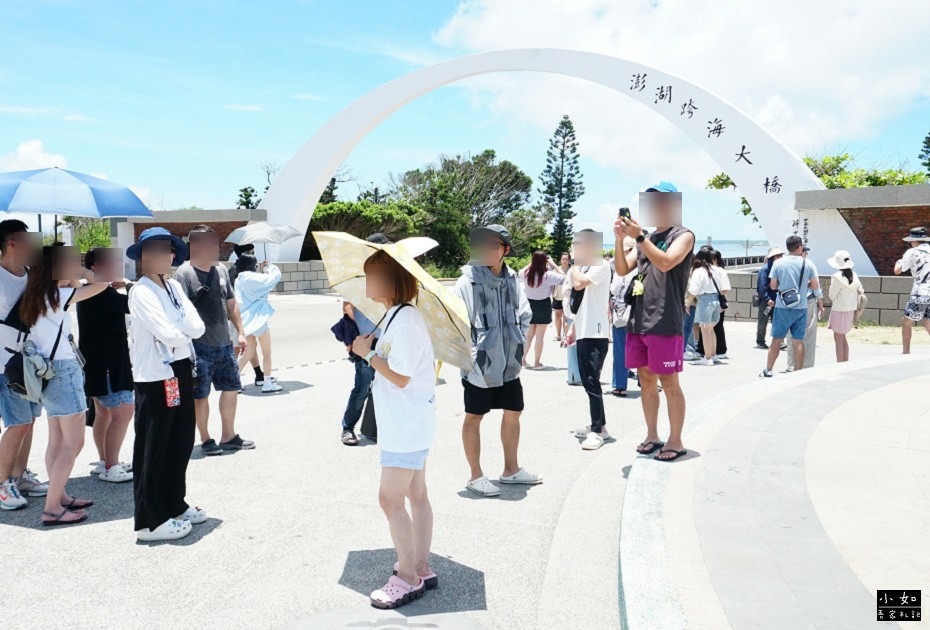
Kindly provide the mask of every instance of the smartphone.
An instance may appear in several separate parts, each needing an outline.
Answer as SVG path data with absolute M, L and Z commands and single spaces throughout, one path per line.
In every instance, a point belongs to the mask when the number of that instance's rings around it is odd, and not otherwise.
M 621 207 L 618 212 L 618 219 L 631 219 L 631 213 L 629 207 Z

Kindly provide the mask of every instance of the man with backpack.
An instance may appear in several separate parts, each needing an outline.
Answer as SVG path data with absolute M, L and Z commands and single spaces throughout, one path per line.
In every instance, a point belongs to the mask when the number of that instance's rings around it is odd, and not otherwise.
M 18 303 L 25 290 L 27 282 L 27 265 L 32 264 L 36 251 L 26 224 L 18 220 L 0 221 L 0 316 L 3 320 L 0 324 L 0 411 L 4 428 L 0 440 L 0 509 L 13 511 L 27 506 L 27 497 L 45 497 L 48 492 L 48 485 L 39 481 L 27 467 L 32 442 L 34 421 L 41 413 L 39 405 L 28 401 L 10 391 L 3 369 L 11 355 L 7 348 L 17 348 L 20 329 L 6 323 L 14 309 L 18 310 Z

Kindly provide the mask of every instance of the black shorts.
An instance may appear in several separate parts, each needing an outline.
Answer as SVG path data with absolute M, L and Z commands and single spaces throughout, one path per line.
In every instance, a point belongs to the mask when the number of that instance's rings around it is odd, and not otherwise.
M 559 310 L 559 311 L 563 310 L 563 301 L 555 298 L 552 298 L 552 308 L 555 310 Z
M 517 378 L 498 387 L 492 388 L 484 388 L 478 387 L 463 379 L 465 411 L 470 414 L 483 416 L 493 409 L 502 409 L 508 411 L 523 411 L 524 407 L 523 391 L 521 381 Z

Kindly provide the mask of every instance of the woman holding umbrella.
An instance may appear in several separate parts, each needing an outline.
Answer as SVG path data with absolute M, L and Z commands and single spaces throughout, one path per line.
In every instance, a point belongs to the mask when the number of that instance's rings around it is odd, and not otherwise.
M 434 441 L 436 431 L 434 353 L 429 330 L 418 308 L 410 303 L 417 300 L 419 289 L 417 280 L 386 250 L 377 247 L 364 263 L 366 296 L 388 309 L 377 326 L 382 332 L 374 349 L 371 335 L 356 337 L 352 350 L 376 371 L 373 387 L 382 468 L 379 502 L 388 520 L 398 559 L 394 572 L 385 585 L 371 594 L 371 606 L 384 609 L 396 608 L 421 597 L 426 589 L 438 587 L 438 579 L 429 564 L 433 517 L 425 480 L 425 465 L 428 452 Z M 408 515 L 405 502 L 408 498 L 412 508 Z

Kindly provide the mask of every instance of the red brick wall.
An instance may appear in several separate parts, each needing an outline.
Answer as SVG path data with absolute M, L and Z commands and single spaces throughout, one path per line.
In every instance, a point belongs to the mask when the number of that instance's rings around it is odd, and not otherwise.
M 894 265 L 909 245 L 901 240 L 912 227 L 924 226 L 930 229 L 930 206 L 907 206 L 901 207 L 838 209 L 841 214 L 864 247 L 879 275 L 893 275 Z

